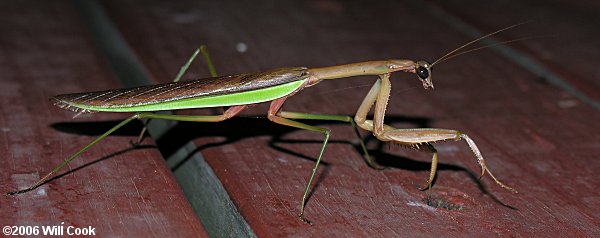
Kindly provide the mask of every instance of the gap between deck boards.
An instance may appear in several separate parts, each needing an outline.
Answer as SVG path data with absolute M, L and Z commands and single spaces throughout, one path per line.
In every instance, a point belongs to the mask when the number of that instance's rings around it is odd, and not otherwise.
M 171 169 L 185 159 L 184 165 L 173 171 L 188 200 L 202 221 L 210 235 L 223 234 L 223 229 L 227 229 L 228 234 L 236 234 L 236 236 L 255 236 L 251 228 L 237 210 L 223 186 L 201 154 L 196 152 L 196 146 L 190 141 L 172 156 L 166 159 Z M 149 74 L 141 62 L 137 59 L 129 46 L 104 13 L 101 6 L 95 1 L 74 1 L 100 48 L 107 58 L 120 81 L 126 86 L 131 86 L 154 83 Z M 547 68 L 525 55 L 508 47 L 502 46 L 493 48 L 500 54 L 533 73 L 547 78 L 551 83 L 597 109 L 600 109 L 600 103 L 581 92 Z M 483 35 L 479 30 L 449 13 L 426 2 L 419 2 L 418 4 L 430 14 L 470 37 Z M 177 123 L 158 120 L 153 120 L 149 127 L 150 133 L 155 141 L 163 134 Z M 200 187 L 205 189 L 196 189 Z
M 256 237 L 252 230 L 237 210 L 223 186 L 210 167 L 205 161 L 201 154 L 196 152 L 196 146 L 191 141 L 166 160 L 171 169 L 176 165 L 180 165 L 173 171 L 179 184 L 195 212 L 202 222 L 209 235 L 215 237 L 226 235 L 231 235 L 235 237 Z M 105 56 L 120 82 L 126 87 L 153 84 L 152 77 L 140 61 L 111 21 L 107 16 L 102 7 L 97 1 L 72 1 L 81 14 L 83 20 L 101 51 Z M 147 125 L 149 134 L 156 142 L 165 133 L 178 123 L 174 121 L 153 120 Z M 185 159 L 186 163 L 180 163 Z M 201 187 L 205 189 L 195 189 Z

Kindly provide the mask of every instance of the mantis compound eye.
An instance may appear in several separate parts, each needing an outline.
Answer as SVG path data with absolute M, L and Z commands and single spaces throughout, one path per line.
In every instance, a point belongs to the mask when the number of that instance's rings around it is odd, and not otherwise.
M 415 63 L 415 71 L 414 71 L 418 76 L 420 80 L 423 84 L 424 89 L 432 89 L 433 85 L 431 75 L 431 71 L 432 65 L 429 63 L 425 61 L 419 61 Z
M 429 70 L 423 66 L 419 66 L 416 70 L 416 74 L 422 79 L 427 79 L 429 76 Z

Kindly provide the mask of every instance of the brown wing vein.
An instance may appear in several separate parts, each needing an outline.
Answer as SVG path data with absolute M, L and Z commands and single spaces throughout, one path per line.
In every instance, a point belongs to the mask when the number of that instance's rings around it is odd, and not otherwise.
M 306 68 L 300 67 L 295 68 L 285 68 L 277 69 L 256 73 L 217 77 L 147 86 L 143 86 L 131 88 L 91 92 L 57 95 L 51 98 L 55 103 L 59 107 L 78 112 L 90 112 L 77 107 L 77 105 L 83 105 L 110 108 L 114 108 L 132 106 L 147 105 L 196 97 L 213 96 L 255 90 L 305 79 L 309 76 Z

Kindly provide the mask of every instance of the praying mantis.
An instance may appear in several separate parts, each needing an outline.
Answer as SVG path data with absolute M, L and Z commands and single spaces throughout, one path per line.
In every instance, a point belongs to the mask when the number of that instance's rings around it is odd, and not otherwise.
M 370 132 L 379 140 L 401 145 L 432 154 L 431 170 L 428 177 L 420 190 L 430 190 L 437 171 L 438 153 L 433 143 L 454 140 L 465 140 L 476 158 L 481 170 L 480 177 L 484 176 L 486 172 L 500 187 L 515 192 L 517 191 L 504 184 L 493 175 L 486 165 L 482 154 L 473 140 L 466 134 L 457 130 L 434 128 L 418 128 L 406 129 L 396 128 L 385 124 L 385 113 L 391 91 L 390 74 L 398 72 L 415 73 L 425 89 L 433 89 L 432 69 L 435 64 L 464 53 L 484 48 L 482 47 L 458 53 L 463 48 L 490 36 L 517 26 L 521 23 L 491 33 L 469 42 L 449 52 L 432 63 L 425 61 L 401 60 L 390 60 L 370 61 L 317 68 L 295 67 L 274 69 L 256 73 L 250 73 L 218 77 L 205 47 L 200 47 L 181 69 L 174 81 L 170 83 L 121 89 L 58 95 L 51 98 L 56 106 L 79 113 L 104 112 L 128 112 L 133 114 L 76 152 L 31 186 L 6 194 L 13 195 L 33 190 L 45 183 L 55 174 L 77 157 L 115 131 L 132 121 L 138 119 L 159 119 L 198 122 L 220 122 L 235 116 L 250 105 L 265 102 L 271 102 L 266 118 L 277 124 L 321 133 L 324 137 L 322 145 L 302 196 L 299 218 L 306 223 L 311 223 L 303 216 L 307 197 L 330 136 L 330 129 L 310 125 L 296 120 L 314 120 L 337 121 L 349 123 L 358 135 L 364 158 L 370 167 L 379 168 L 370 155 L 362 139 L 358 127 Z M 361 103 L 354 117 L 341 115 L 314 114 L 284 111 L 282 107 L 289 98 L 304 89 L 326 80 L 369 75 L 378 77 Z M 199 53 L 203 54 L 211 72 L 212 78 L 183 81 L 179 80 Z M 213 107 L 228 107 L 221 115 L 178 115 L 153 113 L 157 111 Z M 141 143 L 146 127 L 141 133 L 136 144 Z M 369 120 L 369 112 L 374 108 L 373 116 Z

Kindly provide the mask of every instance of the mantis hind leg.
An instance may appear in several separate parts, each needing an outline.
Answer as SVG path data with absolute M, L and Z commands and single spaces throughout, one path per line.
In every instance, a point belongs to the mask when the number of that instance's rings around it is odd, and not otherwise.
M 233 106 L 227 109 L 223 114 L 217 115 L 181 115 L 163 114 L 142 112 L 137 114 L 139 118 L 160 119 L 179 121 L 202 122 L 220 122 L 228 119 L 236 115 L 248 106 L 246 105 L 240 105 L 238 106 Z
M 58 172 L 73 160 L 112 133 L 135 119 L 142 119 L 146 118 L 150 119 L 154 118 L 157 119 L 161 119 L 181 121 L 206 122 L 219 122 L 230 118 L 236 115 L 247 107 L 244 105 L 240 106 L 235 106 L 231 107 L 221 115 L 175 115 L 167 114 L 145 113 L 138 113 L 124 120 L 91 142 L 75 153 L 73 154 L 50 172 L 34 184 L 24 189 L 17 191 L 7 193 L 7 195 L 13 195 L 27 192 L 32 190 L 47 182 L 50 177 Z
M 133 120 L 139 118 L 137 114 L 124 120 L 88 144 L 65 160 L 42 178 L 32 185 L 24 189 L 12 192 L 6 193 L 6 195 L 14 195 L 27 192 L 32 190 L 40 186 L 49 180 L 50 177 L 58 172 L 69 163 L 91 147 L 102 140 L 109 135 L 118 129 L 124 126 Z
M 182 76 L 186 73 L 190 66 L 199 54 L 202 54 L 206 64 L 209 70 L 211 77 L 217 77 L 218 75 L 215 67 L 210 56 L 206 45 L 200 45 L 194 52 L 187 61 L 182 67 L 172 82 L 179 82 Z M 134 147 L 136 147 L 140 145 L 144 138 L 145 134 L 147 130 L 147 126 L 151 119 L 147 118 L 149 119 L 144 120 L 140 119 L 144 126 L 135 142 L 131 141 L 130 140 L 130 144 Z
M 206 45 L 201 45 L 196 49 L 192 55 L 188 60 L 181 68 L 179 72 L 175 78 L 173 82 L 178 82 L 181 78 L 187 71 L 190 66 L 198 55 L 198 54 L 202 54 L 206 64 L 209 70 L 211 77 L 217 77 L 218 75 L 211 58 L 210 57 L 209 53 Z

